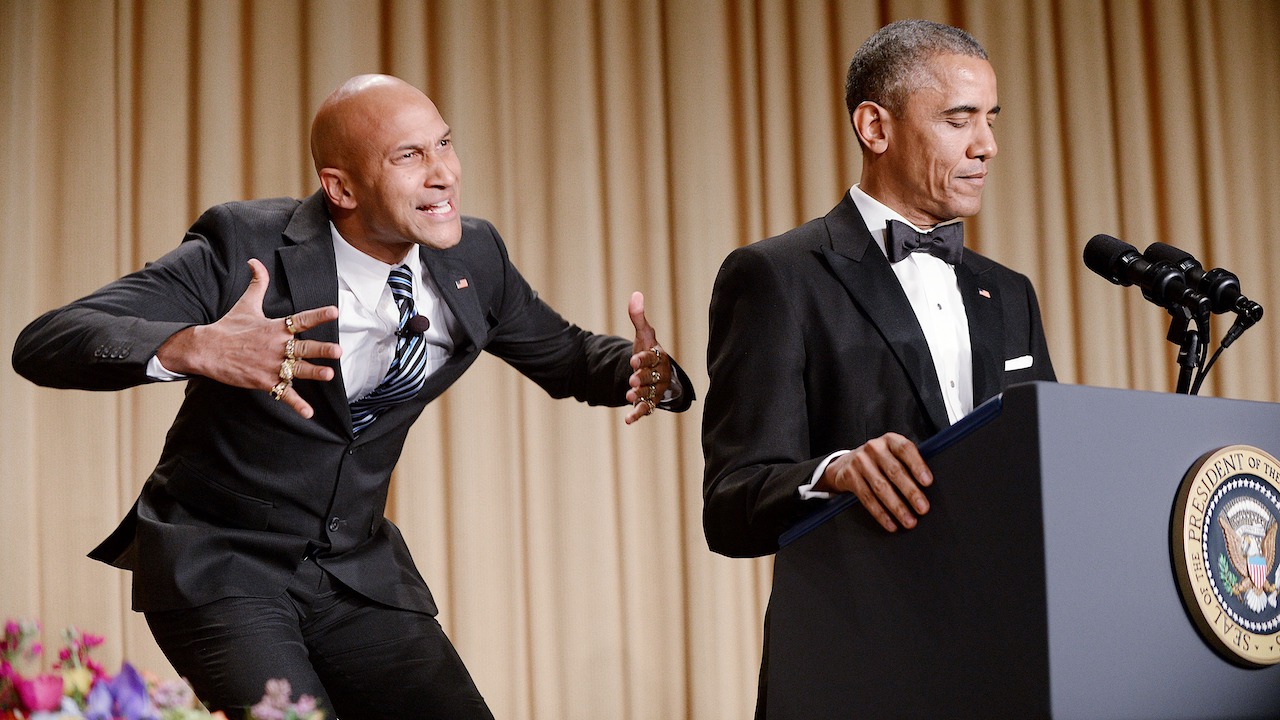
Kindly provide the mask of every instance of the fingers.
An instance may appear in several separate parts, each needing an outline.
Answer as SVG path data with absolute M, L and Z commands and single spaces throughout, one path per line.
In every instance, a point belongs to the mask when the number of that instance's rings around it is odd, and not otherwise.
M 287 405 L 305 419 L 313 418 L 314 410 L 289 384 L 282 382 L 273 387 L 270 393 L 272 398 Z
M 624 419 L 625 423 L 629 425 L 655 412 L 656 404 L 653 400 L 641 400 L 639 401 L 633 401 L 633 404 Z M 627 393 L 630 399 L 631 393 Z
M 268 390 L 271 397 L 288 405 L 304 418 L 311 418 L 314 412 L 310 406 L 293 387 L 292 383 L 296 380 L 330 381 L 335 377 L 335 370 L 330 367 L 309 362 L 304 358 L 337 360 L 341 355 L 341 347 L 336 343 L 313 340 L 300 339 L 296 335 L 317 325 L 337 319 L 338 309 L 334 306 L 327 306 L 293 314 L 278 320 L 285 335 L 282 345 L 282 356 L 276 376 L 279 380 Z
M 338 318 L 338 308 L 331 305 L 298 312 L 287 317 L 291 320 L 280 319 L 285 323 L 285 329 L 289 332 L 289 325 L 292 325 L 291 334 L 301 333 L 328 322 L 332 322 Z M 299 356 L 312 357 L 312 355 L 303 355 Z
M 333 368 L 326 366 L 318 365 L 299 359 L 294 361 L 292 368 L 292 380 L 314 380 L 325 381 L 332 380 L 334 376 L 334 372 Z
M 853 493 L 877 522 L 889 532 L 895 532 L 899 526 L 908 529 L 914 528 L 918 522 L 918 516 L 926 514 L 930 506 L 921 488 L 932 484 L 932 475 L 914 443 L 897 433 L 889 433 L 866 443 L 857 449 L 833 461 L 824 474 L 822 485 L 835 490 Z
M 315 340 L 303 340 L 299 339 L 294 341 L 294 350 L 293 357 L 298 358 L 314 358 L 334 360 L 341 358 L 342 350 L 339 344 Z

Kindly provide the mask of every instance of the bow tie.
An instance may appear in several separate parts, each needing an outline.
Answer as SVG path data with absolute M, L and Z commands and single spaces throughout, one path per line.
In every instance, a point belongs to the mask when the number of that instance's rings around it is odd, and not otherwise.
M 894 220 L 888 220 L 885 236 L 885 248 L 887 257 L 891 263 L 896 263 L 904 259 L 912 252 L 926 252 L 953 265 L 959 265 L 962 259 L 963 245 L 963 223 L 956 222 L 938 226 L 929 232 L 921 233 L 904 223 Z

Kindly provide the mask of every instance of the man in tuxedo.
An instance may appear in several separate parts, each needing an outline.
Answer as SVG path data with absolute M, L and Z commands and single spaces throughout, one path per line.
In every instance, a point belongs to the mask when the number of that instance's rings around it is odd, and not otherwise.
M 711 302 L 708 364 L 710 379 L 704 414 L 704 530 L 711 550 L 737 558 L 775 553 L 780 535 L 835 493 L 853 493 L 885 534 L 913 528 L 926 520 L 932 476 L 916 446 L 1013 382 L 1054 379 L 1034 292 L 1027 278 L 961 246 L 962 219 L 978 212 L 987 171 L 998 149 L 992 128 L 998 112 L 995 75 L 982 47 L 965 31 L 924 20 L 889 24 L 869 38 L 854 55 L 847 75 L 846 102 L 862 152 L 862 178 L 825 217 L 730 253 L 718 273 Z M 766 705 L 767 642 L 757 712 L 763 717 Z
M 426 95 L 397 78 L 376 75 L 351 78 L 325 100 L 313 121 L 311 144 L 321 189 L 306 200 L 276 199 L 224 204 L 204 212 L 177 248 L 150 265 L 33 322 L 19 337 L 12 360 L 17 371 L 42 386 L 110 390 L 160 380 L 187 379 L 187 394 L 167 437 L 161 458 L 125 520 L 90 556 L 133 571 L 133 599 L 172 664 L 210 705 L 233 713 L 258 701 L 268 678 L 283 677 L 343 719 L 389 717 L 491 718 L 484 701 L 435 618 L 437 608 L 397 528 L 383 516 L 390 476 L 414 419 L 486 349 L 555 395 L 608 406 L 630 405 L 628 424 L 661 408 L 682 411 L 695 399 L 691 382 L 660 347 L 637 292 L 629 304 L 636 339 L 596 335 L 570 324 L 539 299 L 513 266 L 494 226 L 459 213 L 460 167 L 448 126 Z

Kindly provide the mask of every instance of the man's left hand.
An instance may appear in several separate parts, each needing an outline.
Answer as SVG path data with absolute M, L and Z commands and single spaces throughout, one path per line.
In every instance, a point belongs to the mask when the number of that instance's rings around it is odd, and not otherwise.
M 626 424 L 631 424 L 655 411 L 671 384 L 672 367 L 670 358 L 657 342 L 655 330 L 649 325 L 644 312 L 644 298 L 641 292 L 634 292 L 630 298 L 628 312 L 636 332 L 630 364 L 634 371 L 629 381 L 631 388 L 625 397 L 633 406 L 625 418 Z

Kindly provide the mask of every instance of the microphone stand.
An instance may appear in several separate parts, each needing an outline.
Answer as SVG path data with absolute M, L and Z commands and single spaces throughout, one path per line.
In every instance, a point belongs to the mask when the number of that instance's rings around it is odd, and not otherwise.
M 1180 369 L 1175 393 L 1184 394 L 1197 394 L 1199 387 L 1199 382 L 1192 386 L 1194 372 L 1203 364 L 1204 346 L 1201 341 L 1201 330 L 1207 326 L 1208 318 L 1194 317 L 1187 307 L 1179 305 L 1166 308 L 1172 317 L 1167 339 L 1171 342 L 1179 345 L 1177 360 Z M 1194 330 L 1190 326 L 1192 319 L 1196 320 Z

